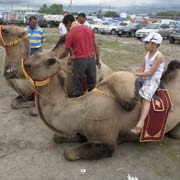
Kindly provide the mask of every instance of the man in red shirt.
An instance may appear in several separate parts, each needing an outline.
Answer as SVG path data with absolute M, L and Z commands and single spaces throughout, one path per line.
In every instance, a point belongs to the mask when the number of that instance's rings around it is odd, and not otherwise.
M 87 77 L 88 91 L 90 91 L 95 87 L 96 83 L 96 64 L 100 69 L 100 62 L 99 57 L 100 53 L 99 51 L 99 47 L 96 43 L 95 38 L 95 36 L 92 30 L 76 22 L 75 21 L 74 17 L 71 15 L 66 15 L 63 20 L 63 22 L 66 27 L 69 31 L 67 34 L 65 42 L 65 48 L 63 52 L 59 57 L 60 59 L 66 57 L 72 49 L 74 60 L 73 64 L 74 82 L 74 96 L 77 97 L 83 95 L 83 83 L 84 75 L 88 76 Z

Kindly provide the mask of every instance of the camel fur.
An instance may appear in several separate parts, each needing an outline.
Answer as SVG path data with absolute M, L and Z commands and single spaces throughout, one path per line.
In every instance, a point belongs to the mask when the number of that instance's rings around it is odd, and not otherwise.
M 86 142 L 74 147 L 65 149 L 65 158 L 69 160 L 88 159 L 92 160 L 112 156 L 118 143 L 119 138 L 127 134 L 126 139 L 133 140 L 128 135 L 128 131 L 137 123 L 140 112 L 140 101 L 138 100 L 136 83 L 137 79 L 132 73 L 123 71 L 113 73 L 110 75 L 97 85 L 98 92 L 94 90 L 81 97 L 72 99 L 65 97 L 65 74 L 62 68 L 59 73 L 53 76 L 47 85 L 43 86 L 37 87 L 38 94 L 40 94 L 39 101 L 36 102 L 39 114 L 44 123 L 60 137 L 62 141 L 71 141 L 79 140 L 78 135 L 86 138 Z M 177 61 L 175 68 L 164 76 L 162 80 L 169 91 L 172 100 L 173 110 L 169 115 L 165 132 L 173 131 L 173 128 L 179 126 L 180 119 L 179 118 L 180 98 L 180 83 L 179 85 L 180 74 L 179 61 Z M 32 55 L 24 65 L 32 79 L 37 80 L 41 80 L 51 76 L 60 66 L 56 57 L 51 53 L 43 53 L 45 54 Z M 180 138 L 180 127 L 176 132 L 176 138 Z M 136 136 L 134 140 L 139 139 Z M 175 64 L 174 60 L 171 64 Z M 171 79 L 167 80 L 169 76 Z
M 10 47 L 6 47 L 6 59 L 4 62 L 4 68 L 3 73 L 6 80 L 9 86 L 16 91 L 19 96 L 13 100 L 11 104 L 12 108 L 19 108 L 26 107 L 34 105 L 33 101 L 29 102 L 24 102 L 25 99 L 27 101 L 32 98 L 34 90 L 32 85 L 29 81 L 19 78 L 21 77 L 23 73 L 21 67 L 21 60 L 22 58 L 27 59 L 29 56 L 29 51 L 30 49 L 29 45 L 29 41 L 28 39 L 24 39 L 24 40 L 17 44 L 17 45 Z M 26 34 L 25 30 L 24 29 L 17 26 L 7 25 L 8 26 L 3 26 L 2 32 L 3 40 L 6 42 L 12 42 L 16 40 Z M 67 81 L 66 86 L 67 92 L 67 96 L 71 97 L 73 93 L 73 77 L 72 70 L 67 64 L 67 58 L 61 59 L 61 67 L 63 68 L 67 75 Z M 101 81 L 106 76 L 113 72 L 112 71 L 108 66 L 101 62 L 102 66 L 101 69 L 97 69 L 97 83 Z M 62 52 L 64 47 L 64 43 L 61 38 L 57 43 L 53 49 L 53 50 L 58 57 L 58 54 Z M 0 44 L 3 45 L 2 40 L 1 38 L 0 40 Z M 13 80 L 11 79 L 9 78 L 13 78 Z

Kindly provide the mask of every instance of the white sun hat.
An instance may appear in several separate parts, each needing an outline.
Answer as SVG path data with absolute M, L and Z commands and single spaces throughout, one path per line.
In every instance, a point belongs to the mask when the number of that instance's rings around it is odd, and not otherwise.
M 163 39 L 162 37 L 159 33 L 153 32 L 149 33 L 143 40 L 143 42 L 152 42 L 157 44 L 161 44 L 161 43 Z

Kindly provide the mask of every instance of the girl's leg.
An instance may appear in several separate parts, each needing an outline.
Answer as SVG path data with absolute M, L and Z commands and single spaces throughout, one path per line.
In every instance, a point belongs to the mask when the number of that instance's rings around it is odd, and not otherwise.
M 142 98 L 142 104 L 140 117 L 138 122 L 136 126 L 141 127 L 139 128 L 143 128 L 145 119 L 147 116 L 149 112 L 150 106 L 150 101 L 146 100 L 147 99 Z
M 147 116 L 149 112 L 150 106 L 150 101 L 147 100 L 143 98 L 142 101 L 141 112 L 139 120 L 134 128 L 133 127 L 130 131 L 131 134 L 136 134 L 136 135 L 140 134 L 142 127 L 143 129 L 145 119 Z

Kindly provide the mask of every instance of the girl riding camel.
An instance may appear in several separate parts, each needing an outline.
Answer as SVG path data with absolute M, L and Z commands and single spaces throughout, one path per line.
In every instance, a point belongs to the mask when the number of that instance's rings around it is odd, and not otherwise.
M 163 55 L 158 49 L 162 41 L 162 36 L 158 33 L 151 33 L 143 40 L 144 42 L 144 47 L 147 52 L 142 67 L 142 71 L 138 72 L 135 73 L 135 75 L 141 78 L 143 83 L 141 89 L 140 87 L 139 93 L 142 98 L 142 102 L 141 109 L 140 117 L 135 127 L 130 130 L 130 133 L 136 135 L 140 134 L 141 131 L 144 125 L 144 122 L 150 108 L 150 103 L 153 96 L 155 92 L 159 86 L 161 77 L 164 69 L 165 60 Z

